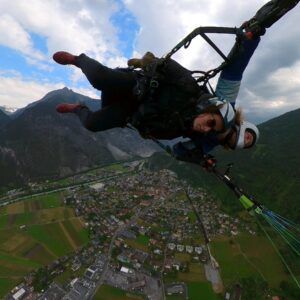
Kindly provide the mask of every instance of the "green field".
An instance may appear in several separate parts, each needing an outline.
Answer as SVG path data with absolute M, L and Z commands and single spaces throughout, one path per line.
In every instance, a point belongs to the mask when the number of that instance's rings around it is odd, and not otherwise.
M 0 208 L 0 216 L 8 214 L 7 213 L 6 206 L 4 206 Z
M 0 216 L 17 214 L 21 214 L 25 213 L 34 212 L 44 209 L 57 208 L 62 206 L 62 195 L 61 191 L 56 193 L 50 194 L 32 197 L 27 199 L 26 200 L 17 202 L 0 208 Z
M 88 242 L 89 240 L 88 232 L 86 229 L 82 227 L 82 225 L 81 221 L 77 218 L 73 219 L 62 222 L 63 225 L 67 231 L 71 238 L 78 247 Z
M 74 278 L 83 276 L 86 270 L 86 267 L 82 267 L 76 271 L 71 270 L 71 269 L 70 265 L 65 271 L 54 279 L 55 282 L 60 284 L 63 285 L 64 285 L 70 282 L 70 278 Z
M 113 171 L 118 171 L 123 172 L 127 171 L 127 168 L 125 167 L 121 164 L 114 164 L 107 166 L 101 169 L 104 169 L 102 170 Z
M 181 295 L 167 295 L 166 298 L 166 300 L 185 300 L 185 297 Z
M 41 209 L 53 208 L 62 206 L 62 193 L 60 192 L 56 192 L 58 193 L 53 193 L 40 196 L 33 197 L 28 200 L 25 201 L 25 204 L 28 210 L 30 211 L 35 210 L 36 206 L 37 207 Z
M 8 222 L 8 215 L 0 215 L 0 230 L 6 227 L 6 226 Z
M 147 236 L 143 235 L 139 235 L 136 239 L 137 242 L 142 245 L 147 246 L 148 246 L 150 238 Z
M 190 263 L 189 266 L 189 272 L 181 273 L 183 272 L 178 273 L 178 278 L 180 281 L 189 282 L 198 282 L 196 283 L 202 282 L 206 282 L 207 280 L 205 276 L 205 274 L 204 267 L 199 263 Z
M 149 252 L 149 250 L 147 246 L 141 243 L 136 240 L 124 239 L 126 240 L 124 240 L 127 245 L 135 249 L 138 249 L 145 252 Z
M 6 263 L 32 268 L 37 268 L 41 266 L 41 265 L 31 260 L 24 258 L 15 256 L 1 252 L 0 253 L 0 261 L 2 261 L 2 264 L 0 265 L 4 265 Z
M 218 300 L 220 299 L 213 291 L 210 283 L 208 282 L 198 282 L 196 283 L 189 283 L 187 284 L 188 288 L 188 292 L 189 300 Z
M 254 236 L 246 234 L 241 234 L 231 242 L 230 242 L 229 238 L 218 239 L 211 242 L 211 248 L 213 256 L 215 257 L 220 265 L 222 279 L 225 285 L 235 281 L 240 278 L 252 276 L 259 276 L 270 284 L 271 287 L 278 287 L 282 280 L 288 280 L 284 267 L 272 246 L 265 237 L 259 236 Z
M 197 218 L 194 212 L 192 211 L 193 212 L 189 212 L 188 215 L 189 218 L 191 223 L 196 223 L 197 219 Z
M 118 288 L 113 287 L 108 285 L 102 285 L 98 290 L 96 294 L 93 299 L 96 300 L 141 300 L 145 299 L 141 296 L 134 294 L 129 293 L 122 290 Z
M 88 242 L 88 233 L 80 219 L 74 216 L 73 209 L 62 206 L 62 195 L 58 193 L 41 197 L 36 197 L 8 205 L 1 209 L 0 218 L 0 298 L 2 298 L 11 288 L 19 283 L 27 273 L 44 265 L 50 264 L 54 260 L 75 250 Z M 25 227 L 20 228 L 21 225 L 25 225 Z
M 191 258 L 190 254 L 184 253 L 175 253 L 175 256 L 176 260 L 180 261 L 181 262 L 188 262 L 192 259 Z
M 30 236 L 41 244 L 45 245 L 48 250 L 56 256 L 59 257 L 64 255 L 72 251 L 72 248 L 61 229 L 58 223 L 52 223 L 54 224 L 40 225 L 35 225 L 28 227 L 27 231 Z
M 0 278 L 0 296 L 1 298 L 9 291 L 18 284 L 18 280 L 14 279 Z

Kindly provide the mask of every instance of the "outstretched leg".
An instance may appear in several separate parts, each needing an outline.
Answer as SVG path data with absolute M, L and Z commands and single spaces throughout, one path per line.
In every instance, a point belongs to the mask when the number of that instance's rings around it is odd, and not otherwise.
M 70 104 L 61 104 L 56 107 L 57 111 L 61 113 L 72 113 L 76 114 L 79 118 L 83 126 L 87 129 L 94 132 L 107 130 L 112 128 L 119 127 L 124 127 L 127 123 L 131 115 L 131 112 L 129 106 L 126 106 L 119 102 L 118 102 L 94 112 L 90 111 L 89 108 L 84 105 L 76 104 L 78 105 Z
M 99 90 L 108 89 L 118 89 L 127 90 L 132 89 L 136 84 L 136 77 L 134 72 L 125 72 L 118 69 L 112 69 L 105 66 L 95 60 L 90 58 L 84 54 L 80 54 L 76 60 L 76 66 L 78 66 L 86 76 L 89 81 L 93 87 Z
M 119 69 L 115 69 L 109 68 L 103 65 L 97 61 L 91 58 L 84 54 L 77 56 L 63 51 L 59 51 L 61 52 L 57 52 L 53 55 L 53 59 L 58 63 L 64 65 L 70 64 L 79 67 L 86 76 L 88 80 L 94 88 L 100 90 L 117 89 L 123 91 L 131 91 L 136 84 L 136 77 L 135 72 L 131 71 L 126 71 Z

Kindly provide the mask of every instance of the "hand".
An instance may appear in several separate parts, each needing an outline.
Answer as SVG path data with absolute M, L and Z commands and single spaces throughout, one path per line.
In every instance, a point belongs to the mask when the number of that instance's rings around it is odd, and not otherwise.
M 256 39 L 260 36 L 264 35 L 266 31 L 266 29 L 261 25 L 259 21 L 254 18 L 253 18 L 248 21 L 244 22 L 241 27 L 241 28 L 245 30 L 245 34 L 247 38 L 248 39 L 253 40 L 251 39 Z
M 150 52 L 146 52 L 142 58 L 141 59 L 135 58 L 129 59 L 127 63 L 129 67 L 140 68 L 144 69 L 153 62 L 156 58 L 154 54 Z
M 207 155 L 204 157 L 204 161 L 202 165 L 205 170 L 209 172 L 211 172 L 216 166 L 217 161 L 215 157 L 211 155 Z

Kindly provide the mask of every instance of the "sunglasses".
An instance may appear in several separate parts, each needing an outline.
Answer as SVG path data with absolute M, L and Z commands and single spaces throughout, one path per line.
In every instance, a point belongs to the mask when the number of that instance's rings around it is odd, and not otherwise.
M 210 119 L 206 121 L 206 125 L 212 129 L 214 129 L 216 125 L 216 121 L 214 116 L 215 115 L 211 114 L 212 119 Z

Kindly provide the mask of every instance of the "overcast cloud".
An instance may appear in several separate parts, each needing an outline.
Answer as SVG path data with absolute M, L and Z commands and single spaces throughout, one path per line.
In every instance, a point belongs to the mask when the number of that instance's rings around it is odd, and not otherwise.
M 18 1 L 0 0 L 0 54 L 2 58 L 0 62 L 0 105 L 21 107 L 44 96 L 49 91 L 66 86 L 94 97 L 100 95 L 87 82 L 80 72 L 74 68 L 56 65 L 51 58 L 54 51 L 65 50 L 77 54 L 84 52 L 111 67 L 125 66 L 128 58 L 141 55 L 149 50 L 160 56 L 166 53 L 186 35 L 198 26 L 239 26 L 254 15 L 258 8 L 268 1 L 256 0 L 249 1 L 201 0 L 76 0 L 34 0 Z M 300 30 L 298 23 L 300 16 L 300 6 L 295 8 L 268 30 L 252 59 L 245 73 L 237 104 L 243 107 L 248 119 L 259 122 L 300 107 L 300 46 L 299 42 Z M 218 65 L 221 61 L 217 54 L 199 37 L 195 39 L 187 50 L 181 50 L 175 57 L 180 63 L 191 69 L 209 69 Z M 225 53 L 229 51 L 235 39 L 231 36 L 218 36 L 212 37 Z

